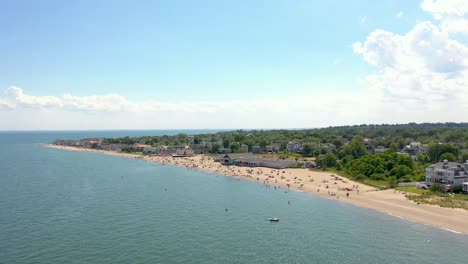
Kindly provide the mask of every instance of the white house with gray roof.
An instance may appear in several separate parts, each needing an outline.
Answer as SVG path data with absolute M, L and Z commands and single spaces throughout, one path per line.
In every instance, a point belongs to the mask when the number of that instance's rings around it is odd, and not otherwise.
M 426 168 L 425 184 L 429 186 L 435 183 L 439 183 L 448 186 L 452 187 L 456 186 L 460 186 L 464 187 L 464 184 L 468 182 L 468 160 L 463 164 L 458 163 L 454 162 L 449 162 L 445 159 L 443 162 L 439 162 Z

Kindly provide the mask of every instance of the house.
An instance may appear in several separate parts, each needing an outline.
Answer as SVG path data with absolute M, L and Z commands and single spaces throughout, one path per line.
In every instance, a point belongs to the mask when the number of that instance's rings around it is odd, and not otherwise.
M 280 139 L 280 142 L 278 142 L 278 139 L 276 142 L 272 144 L 273 150 L 275 152 L 280 152 L 282 144 Z
M 150 147 L 144 147 L 143 152 L 143 153 L 154 154 L 157 152 L 158 148 L 156 147 L 148 146 Z
M 194 138 L 196 138 L 192 135 L 190 135 L 187 137 L 190 144 L 193 144 L 194 142 Z
M 231 149 L 229 148 L 222 148 L 224 147 L 218 149 L 218 151 L 219 154 L 226 154 L 231 153 Z
M 265 148 L 267 153 L 270 154 L 271 154 L 275 151 L 274 150 L 272 145 L 267 145 Z
M 151 146 L 152 145 L 140 144 L 135 144 L 132 146 L 132 150 L 136 151 L 137 152 L 142 152 L 146 149 L 144 148 L 150 148 Z
M 231 165 L 253 167 L 264 167 L 278 169 L 282 169 L 292 167 L 296 162 L 291 160 L 287 160 L 271 159 L 257 157 L 250 153 L 235 153 L 233 154 L 228 154 L 221 156 L 215 157 L 215 161 L 221 162 L 224 165 Z
M 101 149 L 108 151 L 112 151 L 119 152 L 119 151 L 132 149 L 132 145 L 126 144 L 103 144 L 101 147 Z
M 291 142 L 287 143 L 286 147 L 288 151 L 288 152 L 293 153 L 298 153 L 302 152 L 302 147 L 303 149 L 302 143 L 294 142 Z
M 462 190 L 463 192 L 468 193 L 468 182 L 464 182 L 462 186 Z
M 242 158 L 248 158 L 253 159 L 254 157 L 255 156 L 251 153 L 230 153 L 232 154 L 228 154 L 217 156 L 215 159 L 215 161 L 220 162 L 224 165 L 233 165 L 235 164 L 235 160 Z
M 374 153 L 377 154 L 383 153 L 388 150 L 388 149 L 382 146 L 376 146 L 378 147 L 374 149 Z
M 276 153 L 280 151 L 281 147 L 281 143 L 272 143 L 274 144 L 268 145 L 266 146 L 265 149 L 268 154 Z
M 468 160 L 463 164 L 461 164 L 444 160 L 443 162 L 439 162 L 430 166 L 426 168 L 425 182 L 427 186 L 437 183 L 443 184 L 449 187 L 453 187 L 463 185 L 468 181 Z
M 373 140 L 368 138 L 364 138 L 363 141 L 364 144 L 366 148 L 369 152 L 370 153 L 374 154 L 375 152 L 375 145 Z
M 252 147 L 252 152 L 255 153 L 260 153 L 262 149 L 260 146 L 256 145 Z
M 177 146 L 179 147 L 174 147 L 175 152 L 174 152 L 172 156 L 175 157 L 185 157 L 192 156 L 194 155 L 194 151 L 191 147 L 187 146 Z
M 157 148 L 156 146 L 153 154 L 158 155 L 169 155 L 173 153 L 174 149 L 172 147 L 164 146 L 158 146 Z
M 75 145 L 77 146 L 75 147 L 90 148 L 98 149 L 102 147 L 102 139 L 94 138 L 90 138 L 86 139 L 83 139 L 76 141 Z
M 421 153 L 426 153 L 428 149 L 428 145 L 426 144 L 422 144 L 419 142 L 411 142 L 411 143 L 403 148 L 402 151 L 410 155 L 411 156 L 415 156 Z
M 337 148 L 336 147 L 334 144 L 330 143 L 320 143 L 315 145 L 315 149 L 322 149 L 322 148 L 327 150 L 327 153 L 330 153 Z
M 429 146 L 428 144 L 422 144 L 420 149 L 420 153 L 426 154 L 428 152 Z
M 248 145 L 244 144 L 241 144 L 241 145 L 238 151 L 241 153 L 247 153 L 248 151 Z
M 194 151 L 195 154 L 204 154 L 210 152 L 211 148 L 212 148 L 211 144 L 207 144 L 207 143 L 202 142 L 198 144 L 192 144 L 192 146 L 191 146 Z

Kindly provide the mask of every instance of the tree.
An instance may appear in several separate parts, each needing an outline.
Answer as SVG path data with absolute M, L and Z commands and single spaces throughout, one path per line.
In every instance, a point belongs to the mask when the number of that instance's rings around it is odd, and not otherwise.
M 321 147 L 320 150 L 320 154 L 324 154 L 323 155 L 328 153 L 328 148 L 324 147 Z
M 445 186 L 441 184 L 437 183 L 433 183 L 430 187 L 429 190 L 433 192 L 444 192 L 445 190 Z
M 463 154 L 462 152 L 462 161 L 463 163 L 467 161 L 468 161 L 468 152 L 464 152 Z
M 258 145 L 262 147 L 263 148 L 265 148 L 268 144 L 268 143 L 265 139 L 261 139 Z
M 340 148 L 343 144 L 343 140 L 340 138 L 336 138 L 332 140 L 332 144 L 334 144 L 336 148 Z
M 336 156 L 333 154 L 330 153 L 325 155 L 320 155 L 316 160 L 317 165 L 318 165 L 323 168 L 327 168 L 334 167 L 337 160 Z
M 238 152 L 236 151 L 240 148 L 240 144 L 237 142 L 235 142 L 230 145 L 231 150 L 233 153 Z
M 241 142 L 244 141 L 246 137 L 244 136 L 246 135 L 241 134 L 237 134 L 234 136 L 234 140 L 237 142 Z
M 223 141 L 223 147 L 225 148 L 229 148 L 230 144 L 230 140 L 227 138 L 226 137 Z
M 389 177 L 389 187 L 392 188 L 396 188 L 398 186 L 398 182 L 396 178 L 397 177 Z
M 344 155 L 351 155 L 355 158 L 358 158 L 367 154 L 368 154 L 368 152 L 363 142 L 363 138 L 360 136 L 356 136 L 350 143 L 343 148 L 344 152 Z
M 399 145 L 396 143 L 391 143 L 389 149 L 389 151 L 396 152 L 398 152 L 399 149 Z
M 200 136 L 199 135 L 195 135 L 193 140 L 194 144 L 200 144 L 200 143 L 202 140 Z
M 189 135 L 181 133 L 177 135 L 178 140 L 177 141 L 181 144 L 185 144 L 189 143 L 188 136 Z
M 451 162 L 453 162 L 457 160 L 456 156 L 452 153 L 446 152 L 441 155 L 439 159 L 440 161 L 447 160 Z
M 327 166 L 328 167 L 334 167 L 336 163 L 337 159 L 335 155 L 330 153 L 326 155 L 325 156 L 325 162 Z
M 408 166 L 404 165 L 398 165 L 390 171 L 390 175 L 397 177 L 397 179 L 400 179 L 402 177 L 412 173 L 413 172 Z
M 340 169 L 341 171 L 343 167 L 342 164 L 341 160 L 337 160 L 335 163 L 335 166 L 336 170 L 340 171 Z
M 421 163 L 426 163 L 430 162 L 430 159 L 428 155 L 421 153 L 420 152 L 417 156 L 418 161 Z
M 313 147 L 309 144 L 305 144 L 303 147 L 303 155 L 307 157 L 308 157 L 312 156 L 313 152 Z
M 218 153 L 220 148 L 220 145 L 216 143 L 212 145 L 211 152 L 214 153 Z
M 458 185 L 453 187 L 452 192 L 456 193 L 460 193 L 464 190 L 461 189 L 463 188 L 462 185 Z
M 430 144 L 427 153 L 431 160 L 432 161 L 438 161 L 440 160 L 440 156 L 444 153 L 451 153 L 457 157 L 459 152 L 458 148 L 449 144 Z

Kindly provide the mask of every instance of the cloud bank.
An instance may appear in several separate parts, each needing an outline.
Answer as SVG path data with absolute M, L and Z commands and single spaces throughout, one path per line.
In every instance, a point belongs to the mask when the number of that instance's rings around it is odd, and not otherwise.
M 367 76 L 364 81 L 374 98 L 389 106 L 411 109 L 411 104 L 431 115 L 436 111 L 444 111 L 448 116 L 456 114 L 461 115 L 466 114 L 468 106 L 468 45 L 457 40 L 453 35 L 457 33 L 468 34 L 468 1 L 460 0 L 424 0 L 421 5 L 422 9 L 430 13 L 434 16 L 436 23 L 429 21 L 418 22 L 408 33 L 402 35 L 379 29 L 372 31 L 364 42 L 357 42 L 352 46 L 355 53 L 361 55 L 364 60 L 377 69 L 377 73 Z
M 464 0 L 424 0 L 421 5 L 422 9 L 432 14 L 436 20 L 440 21 L 440 26 L 444 31 L 454 33 L 468 33 L 468 1 Z
M 328 125 L 341 124 L 344 120 L 351 124 L 355 113 L 362 117 L 367 116 L 367 106 L 359 103 L 363 100 L 361 95 L 354 93 L 330 93 L 321 97 L 313 96 L 287 96 L 280 98 L 260 98 L 235 101 L 162 102 L 154 100 L 142 101 L 131 101 L 120 95 L 115 94 L 84 96 L 78 96 L 67 94 L 60 96 L 37 96 L 28 94 L 21 88 L 12 86 L 6 89 L 6 96 L 0 100 L 0 117 L 10 115 L 5 119 L 11 122 L 0 124 L 0 129 L 12 129 L 36 129 L 39 125 L 47 129 L 138 129 L 165 128 L 272 128 L 287 127 L 292 128 L 318 126 L 329 116 L 334 118 L 326 121 Z M 43 122 L 31 124 L 37 120 L 42 120 Z M 344 111 L 352 107 L 354 111 Z

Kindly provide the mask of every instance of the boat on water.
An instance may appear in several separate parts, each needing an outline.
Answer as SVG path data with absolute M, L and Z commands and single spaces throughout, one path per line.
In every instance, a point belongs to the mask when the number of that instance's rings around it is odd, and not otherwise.
M 275 222 L 279 222 L 279 218 L 273 217 L 268 219 L 270 220 L 268 221 Z

